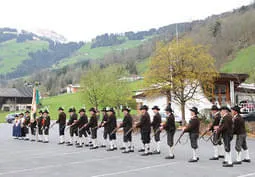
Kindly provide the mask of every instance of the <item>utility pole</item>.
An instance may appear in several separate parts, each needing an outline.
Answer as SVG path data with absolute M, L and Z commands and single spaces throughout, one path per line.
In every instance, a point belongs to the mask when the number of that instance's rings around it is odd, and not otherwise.
M 178 28 L 178 24 L 176 22 L 176 35 L 177 45 L 178 43 L 179 37 Z

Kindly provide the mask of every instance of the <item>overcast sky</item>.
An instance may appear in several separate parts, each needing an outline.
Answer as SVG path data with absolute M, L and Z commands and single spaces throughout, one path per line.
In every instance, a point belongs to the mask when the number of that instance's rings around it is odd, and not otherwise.
M 82 40 L 89 40 L 100 34 L 107 33 L 119 33 L 129 31 L 134 31 L 147 30 L 151 28 L 156 28 L 178 22 L 183 22 L 200 19 L 203 19 L 210 15 L 232 10 L 243 5 L 249 4 L 254 0 L 1 0 L 0 21 L 0 27 L 13 27 L 28 30 L 45 29 L 52 30 L 63 35 L 69 40 L 73 40 L 77 41 Z

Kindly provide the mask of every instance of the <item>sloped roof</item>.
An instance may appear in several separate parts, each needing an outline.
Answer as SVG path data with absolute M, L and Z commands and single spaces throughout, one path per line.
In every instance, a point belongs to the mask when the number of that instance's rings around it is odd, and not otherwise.
M 249 78 L 249 75 L 247 74 L 231 73 L 220 73 L 219 77 L 215 80 L 231 80 L 238 84 L 239 85 L 244 82 L 245 82 L 245 80 Z
M 32 98 L 33 94 L 33 89 L 31 88 L 23 87 L 21 88 L 0 88 L 0 97 L 19 97 L 28 98 Z

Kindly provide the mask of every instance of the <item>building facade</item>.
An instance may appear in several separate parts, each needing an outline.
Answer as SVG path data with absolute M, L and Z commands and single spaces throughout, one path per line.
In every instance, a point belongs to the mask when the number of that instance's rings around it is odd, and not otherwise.
M 15 111 L 31 109 L 31 106 L 33 94 L 33 90 L 32 88 L 24 87 L 22 88 L 0 88 L 0 110 L 5 111 Z
M 212 105 L 215 104 L 219 106 L 223 105 L 227 105 L 231 106 L 237 104 L 236 93 L 240 84 L 244 82 L 249 76 L 246 74 L 232 74 L 220 73 L 217 79 L 215 79 L 214 88 L 210 97 L 206 96 L 203 91 L 201 86 L 195 94 L 193 99 L 187 102 L 185 108 L 185 116 L 188 121 L 190 116 L 189 109 L 194 106 L 199 108 L 200 112 L 204 113 L 208 113 Z M 137 103 L 137 108 L 144 104 L 149 106 L 150 109 L 155 105 L 159 106 L 161 109 L 162 115 L 165 108 L 168 104 L 168 98 L 164 95 L 160 95 L 153 97 L 147 97 L 144 90 L 137 90 L 134 97 Z M 177 119 L 181 119 L 181 105 L 174 100 L 171 100 L 171 104 L 177 118 Z M 150 115 L 154 115 L 151 109 L 149 110 Z

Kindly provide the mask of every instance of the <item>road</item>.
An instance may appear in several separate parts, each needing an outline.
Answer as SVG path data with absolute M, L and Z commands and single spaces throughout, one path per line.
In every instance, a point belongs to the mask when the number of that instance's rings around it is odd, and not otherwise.
M 50 143 L 48 144 L 12 139 L 11 134 L 11 124 L 0 124 L 0 177 L 4 176 L 19 177 L 30 177 L 34 176 L 41 177 L 45 176 L 52 177 L 58 176 L 67 177 L 75 176 L 76 177 L 82 176 L 89 177 L 106 177 L 104 176 L 115 177 L 120 176 L 125 177 L 136 176 L 157 177 L 155 176 L 166 177 L 172 176 L 185 177 L 189 176 L 198 177 L 242 177 L 255 176 L 255 170 L 254 166 L 255 158 L 255 139 L 248 139 L 248 145 L 250 150 L 252 162 L 243 164 L 232 168 L 222 168 L 222 161 L 211 161 L 207 160 L 213 155 L 211 142 L 206 142 L 202 140 L 199 141 L 199 153 L 200 159 L 198 163 L 191 164 L 187 162 L 192 154 L 189 142 L 183 145 L 178 144 L 175 149 L 175 154 L 176 158 L 173 160 L 165 160 L 164 158 L 168 152 L 168 148 L 166 144 L 166 137 L 162 137 L 162 154 L 145 157 L 140 156 L 137 150 L 140 146 L 140 134 L 134 135 L 134 140 L 137 152 L 129 154 L 122 154 L 120 151 L 108 152 L 103 149 L 91 150 L 85 147 L 80 149 L 73 147 L 68 147 L 64 145 L 57 145 L 58 140 L 57 133 L 58 133 L 57 124 L 50 132 Z M 121 146 L 122 135 L 121 132 L 118 136 L 118 142 Z M 232 150 L 233 159 L 235 158 L 235 152 Z M 234 148 L 234 140 L 232 143 L 232 149 Z M 175 138 L 180 134 L 177 131 Z M 101 141 L 101 129 L 99 135 Z M 187 134 L 183 138 L 187 138 Z

